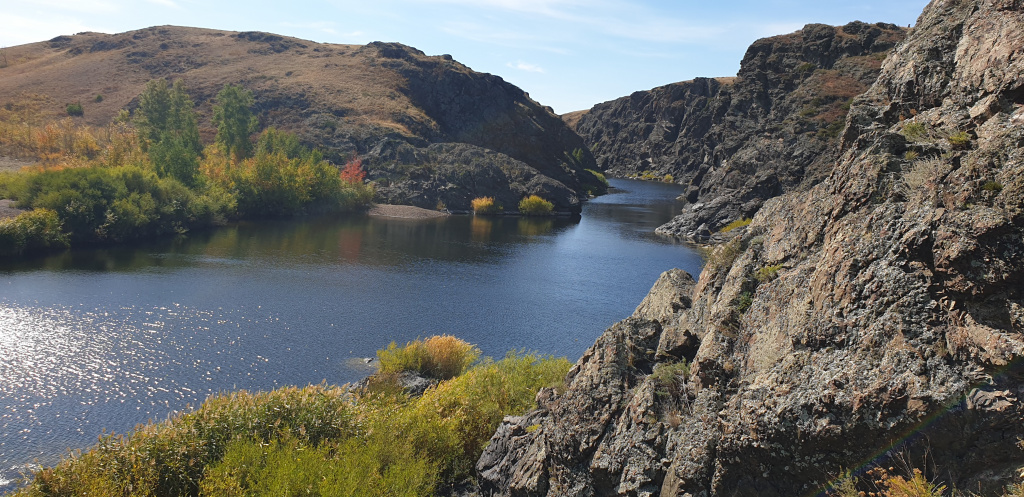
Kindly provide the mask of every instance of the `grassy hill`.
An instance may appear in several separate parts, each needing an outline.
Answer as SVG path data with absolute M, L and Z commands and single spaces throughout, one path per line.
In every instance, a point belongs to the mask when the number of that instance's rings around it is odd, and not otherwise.
M 29 101 L 39 110 L 35 119 L 54 119 L 65 116 L 67 104 L 81 104 L 82 114 L 74 119 L 92 125 L 106 125 L 123 110 L 133 111 L 146 82 L 155 79 L 183 80 L 197 106 L 204 141 L 212 141 L 213 131 L 209 124 L 213 97 L 226 84 L 238 84 L 254 93 L 261 129 L 270 126 L 296 133 L 305 144 L 323 149 L 327 157 L 337 163 L 360 154 L 384 200 L 432 207 L 440 203 L 454 209 L 468 209 L 471 198 L 489 195 L 510 206 L 531 193 L 553 200 L 557 210 L 578 211 L 581 194 L 601 187 L 595 177 L 584 170 L 597 167 L 582 140 L 555 115 L 518 88 L 493 75 L 476 72 L 446 55 L 430 56 L 401 44 L 375 42 L 365 46 L 325 44 L 259 32 L 234 32 L 182 27 L 162 26 L 117 34 L 83 33 L 5 49 L 7 64 L 0 68 L 0 104 L 9 110 Z M 575 149 L 582 149 L 582 162 L 566 159 Z

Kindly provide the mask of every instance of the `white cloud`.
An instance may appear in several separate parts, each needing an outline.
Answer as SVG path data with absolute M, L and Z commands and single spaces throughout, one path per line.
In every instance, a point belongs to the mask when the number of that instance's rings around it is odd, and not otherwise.
M 526 63 L 522 61 L 518 61 L 518 62 L 514 64 L 510 62 L 506 64 L 506 66 L 512 68 L 528 72 L 541 73 L 545 72 L 543 68 L 539 66 L 532 64 Z

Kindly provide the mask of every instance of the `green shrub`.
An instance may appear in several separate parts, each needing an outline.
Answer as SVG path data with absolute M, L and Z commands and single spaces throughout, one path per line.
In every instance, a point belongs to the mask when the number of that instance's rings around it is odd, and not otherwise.
M 473 211 L 477 214 L 483 215 L 494 214 L 498 213 L 498 208 L 493 197 L 480 197 L 472 200 L 471 203 Z
M 480 356 L 480 351 L 472 345 L 453 336 L 441 335 L 406 343 L 404 347 L 398 347 L 393 341 L 388 347 L 377 352 L 381 373 L 398 373 L 404 371 L 412 371 L 428 377 L 440 379 L 449 379 L 461 374 Z
M 550 215 L 553 210 L 553 204 L 536 195 L 531 195 L 521 200 L 518 207 L 521 214 L 531 216 L 537 216 Z
M 901 130 L 901 134 L 909 141 L 913 142 L 918 141 L 927 136 L 927 127 L 922 123 L 912 122 L 904 125 L 903 129 Z
M 69 235 L 61 230 L 61 223 L 55 211 L 48 209 L 37 209 L 19 215 L 13 218 L 0 220 L 0 256 L 7 256 L 18 255 L 31 250 L 46 250 L 67 248 L 69 244 Z
M 736 310 L 741 314 L 745 313 L 752 306 L 753 300 L 753 296 L 752 292 L 748 291 L 743 291 L 736 300 L 735 303 Z
M 731 222 L 719 230 L 720 233 L 727 233 L 735 229 L 749 225 L 753 220 L 750 218 L 742 218 Z
M 986 191 L 999 192 L 1003 190 L 1003 186 L 1000 182 L 996 181 L 987 181 L 981 186 L 982 190 Z
M 97 94 L 93 101 L 96 103 L 99 103 L 103 101 L 104 100 L 104 96 L 101 94 Z
M 967 132 L 959 131 L 949 136 L 947 139 L 949 143 L 954 150 L 965 150 L 970 148 L 971 136 Z
M 757 270 L 754 275 L 756 280 L 761 283 L 764 283 L 776 279 L 778 271 L 782 268 L 782 264 L 777 265 L 773 265 L 765 266 Z
M 916 160 L 919 156 L 918 152 L 914 151 L 907 151 L 904 155 L 904 159 L 912 162 Z
M 797 67 L 796 70 L 797 73 L 807 73 L 812 72 L 818 67 L 814 64 L 809 62 L 805 62 Z
M 66 105 L 66 111 L 67 115 L 72 116 L 84 116 L 84 111 L 83 107 L 79 101 L 74 103 L 70 103 Z
M 195 192 L 172 178 L 160 178 L 151 171 L 137 166 L 105 167 L 92 166 L 68 169 L 36 171 L 18 174 L 11 178 L 6 187 L 10 195 L 18 200 L 21 207 L 52 210 L 57 214 L 72 243 L 115 241 L 123 241 L 170 233 L 180 233 L 191 228 L 211 225 L 231 214 L 234 199 L 215 189 Z
M 680 390 L 689 376 L 689 367 L 685 359 L 678 362 L 662 363 L 656 364 L 650 377 L 655 381 L 656 394 L 664 396 L 669 395 Z
M 674 176 L 671 174 L 666 173 L 662 178 L 662 182 L 667 183 L 673 183 L 674 181 Z

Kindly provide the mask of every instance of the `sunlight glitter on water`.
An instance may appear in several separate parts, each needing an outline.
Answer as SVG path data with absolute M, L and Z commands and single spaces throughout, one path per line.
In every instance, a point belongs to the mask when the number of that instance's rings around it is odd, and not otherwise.
M 105 426 L 132 425 L 118 419 L 160 419 L 188 405 L 196 405 L 223 385 L 223 372 L 250 377 L 266 369 L 267 357 L 238 350 L 246 335 L 237 331 L 245 323 L 273 323 L 273 317 L 254 318 L 172 306 L 143 309 L 124 307 L 113 310 L 87 310 L 74 306 L 40 308 L 0 302 L 0 399 L 6 408 L 0 414 L 0 460 L 29 462 L 37 458 L 45 464 L 53 464 L 68 449 L 67 438 L 95 439 Z M 19 476 L 18 467 L 8 470 L 0 469 L 0 492 Z M 208 334 L 211 326 L 220 326 L 221 333 Z M 237 330 L 230 334 L 222 332 L 227 327 Z

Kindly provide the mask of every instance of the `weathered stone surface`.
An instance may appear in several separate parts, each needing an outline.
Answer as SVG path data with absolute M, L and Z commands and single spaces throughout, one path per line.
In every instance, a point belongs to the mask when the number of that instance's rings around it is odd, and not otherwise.
M 842 138 L 841 157 L 832 174 L 812 188 L 768 200 L 738 239 L 719 248 L 694 286 L 688 307 L 680 296 L 688 286 L 678 277 L 662 276 L 635 316 L 608 329 L 569 374 L 564 393 L 547 398 L 519 439 L 515 465 L 547 471 L 547 484 L 530 485 L 501 471 L 481 473 L 494 494 L 541 495 L 789 496 L 814 494 L 842 470 L 894 456 L 922 466 L 927 453 L 927 477 L 956 488 L 995 494 L 1015 477 L 1024 458 L 1017 442 L 1024 437 L 1022 299 L 1024 295 L 1024 95 L 1020 66 L 1024 59 L 1024 8 L 1017 2 L 985 0 L 935 0 L 929 4 L 913 31 L 884 64 L 876 83 L 853 103 Z M 686 381 L 664 383 L 654 368 L 679 360 L 663 345 L 669 328 L 697 339 Z M 500 431 L 480 469 L 495 467 L 511 453 L 502 453 Z M 969 142 L 946 139 L 961 131 L 968 133 Z
M 659 232 L 701 241 L 732 220 L 752 216 L 767 199 L 795 189 L 806 189 L 828 175 L 838 158 L 837 140 L 852 98 L 864 92 L 875 80 L 884 57 L 905 34 L 905 30 L 892 25 L 854 22 L 840 27 L 812 24 L 795 33 L 758 40 L 748 49 L 736 78 L 698 79 L 652 89 L 598 105 L 581 115 L 574 113 L 569 121 L 592 147 L 599 165 L 614 176 L 644 176 L 661 179 L 670 174 L 674 182 L 688 186 L 684 197 L 689 203 L 675 220 L 659 228 Z

